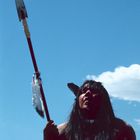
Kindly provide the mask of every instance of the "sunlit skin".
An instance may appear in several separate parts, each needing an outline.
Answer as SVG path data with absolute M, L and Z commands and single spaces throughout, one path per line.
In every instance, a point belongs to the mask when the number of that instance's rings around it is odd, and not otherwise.
M 80 96 L 79 94 L 78 102 L 79 100 L 79 105 L 81 112 L 84 118 L 85 117 L 87 119 L 95 119 L 98 112 L 100 108 L 101 104 L 101 98 L 100 93 L 96 90 L 95 92 L 95 89 L 92 89 L 89 84 L 85 84 L 82 90 Z

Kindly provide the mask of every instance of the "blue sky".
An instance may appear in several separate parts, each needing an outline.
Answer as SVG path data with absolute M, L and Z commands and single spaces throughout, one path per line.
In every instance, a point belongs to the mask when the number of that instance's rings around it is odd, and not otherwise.
M 28 24 L 30 29 L 32 41 L 39 69 L 40 69 L 46 98 L 50 113 L 51 118 L 58 124 L 66 121 L 72 106 L 74 100 L 74 96 L 66 86 L 68 82 L 74 82 L 80 86 L 85 79 L 92 78 L 101 81 L 109 92 L 116 116 L 121 118 L 134 127 L 138 139 L 140 139 L 140 91 L 139 87 L 140 83 L 140 14 L 140 1 L 136 0 L 119 0 L 115 1 L 109 0 L 96 0 L 73 0 L 69 1 L 65 0 L 45 0 L 41 1 L 25 0 L 26 7 L 28 12 Z M 9 140 L 38 140 L 43 138 L 42 131 L 46 124 L 46 119 L 41 119 L 33 108 L 31 99 L 32 97 L 31 86 L 32 76 L 34 72 L 27 44 L 23 30 L 22 25 L 18 20 L 15 4 L 15 0 L 4 1 L 6 0 L 0 0 L 0 15 L 1 19 L 0 26 L 1 31 L 0 34 L 0 90 L 0 139 Z

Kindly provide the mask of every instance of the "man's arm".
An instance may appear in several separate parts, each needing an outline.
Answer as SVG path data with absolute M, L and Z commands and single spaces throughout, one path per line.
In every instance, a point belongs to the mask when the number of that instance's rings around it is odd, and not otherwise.
M 129 125 L 127 125 L 127 127 L 125 131 L 125 135 L 127 138 L 127 140 L 136 140 L 136 135 L 134 129 Z
M 116 139 L 114 140 L 136 140 L 136 135 L 134 129 L 133 130 L 132 126 L 128 125 L 127 123 L 122 120 L 118 118 L 115 119 L 114 128 L 115 128 L 119 131 L 116 133 Z

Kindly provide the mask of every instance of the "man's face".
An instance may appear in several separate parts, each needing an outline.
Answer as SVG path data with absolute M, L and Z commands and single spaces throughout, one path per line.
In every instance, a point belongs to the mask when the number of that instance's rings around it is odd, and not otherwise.
M 87 85 L 86 83 L 82 89 L 81 93 L 78 99 L 79 103 L 79 107 L 84 116 L 86 116 L 88 118 L 95 118 L 96 115 L 99 110 L 101 102 L 101 97 L 99 91 L 95 89 L 91 86 L 90 87 L 89 82 Z

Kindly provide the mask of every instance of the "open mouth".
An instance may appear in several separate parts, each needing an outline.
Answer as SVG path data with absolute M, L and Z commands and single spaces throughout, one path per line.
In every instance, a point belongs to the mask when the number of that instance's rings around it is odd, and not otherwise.
M 98 98 L 91 99 L 87 98 L 84 99 L 84 104 L 87 106 L 91 107 L 96 106 L 99 102 Z
M 89 100 L 85 100 L 84 103 L 86 106 L 92 106 L 92 102 Z
M 88 104 L 94 101 L 90 100 L 92 99 L 86 97 L 85 99 L 84 97 L 84 103 Z

